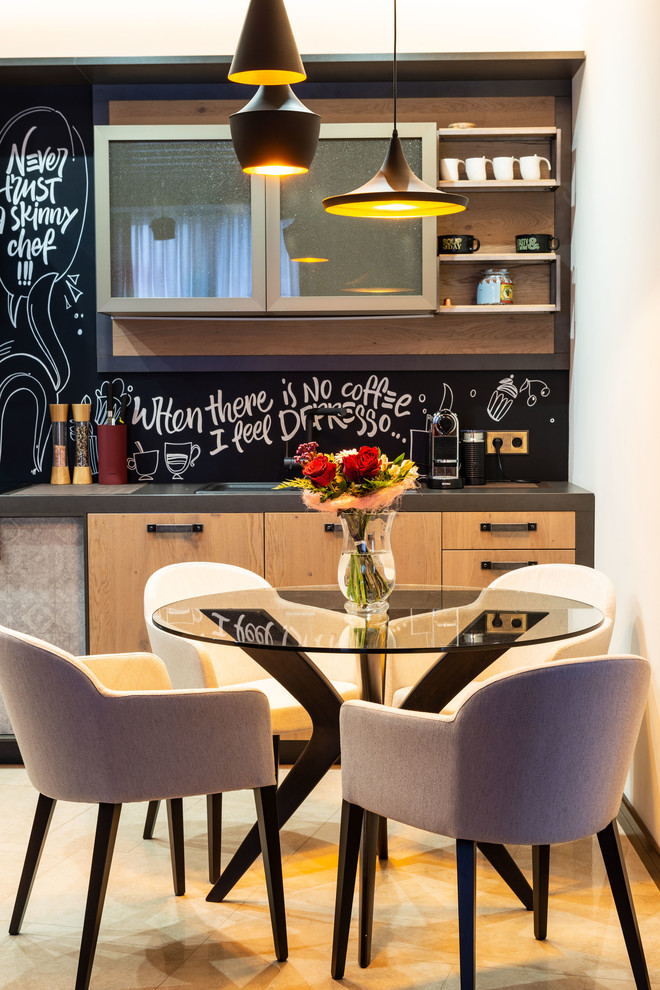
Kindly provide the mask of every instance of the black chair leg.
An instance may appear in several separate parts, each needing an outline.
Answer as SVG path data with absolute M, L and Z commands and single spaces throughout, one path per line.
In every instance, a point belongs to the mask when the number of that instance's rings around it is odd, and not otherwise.
M 388 858 L 388 819 L 381 816 L 379 817 L 378 832 L 378 859 L 385 862 Z
M 209 881 L 214 884 L 219 878 L 221 871 L 221 846 L 222 824 L 222 793 L 207 795 L 207 817 Z
M 371 958 L 375 881 L 379 816 L 367 811 L 364 815 L 360 859 L 359 926 L 359 943 L 358 960 L 360 967 L 365 968 L 369 965 Z
M 460 973 L 460 990 L 474 990 L 476 978 L 475 926 L 476 916 L 476 847 L 474 841 L 457 839 L 456 843 L 457 863 Z
M 545 940 L 547 932 L 549 885 L 549 869 L 550 845 L 532 845 L 533 891 L 534 933 L 536 940 Z
M 335 905 L 331 973 L 333 979 L 341 979 L 344 975 L 359 852 L 363 820 L 363 808 L 343 800 L 341 816 L 337 883 Z
M 477 847 L 515 894 L 527 910 L 533 910 L 533 891 L 524 875 L 505 846 L 498 844 L 478 842 Z
M 166 800 L 171 858 L 174 890 L 175 895 L 180 896 L 185 893 L 185 860 L 183 818 L 183 798 Z
M 159 811 L 160 801 L 155 800 L 149 802 L 146 817 L 143 835 L 143 839 L 152 839 L 154 831 L 156 819 Z
M 85 913 L 78 969 L 76 979 L 75 990 L 88 990 L 106 892 L 108 879 L 122 805 L 101 803 L 99 807 L 90 878 Z
M 275 952 L 278 961 L 286 961 L 288 954 L 288 945 L 284 896 L 277 802 L 277 789 L 275 784 L 254 789 L 259 835 L 262 853 L 270 912 Z
M 280 735 L 273 735 L 273 751 L 274 757 L 275 779 L 277 784 L 279 781 L 279 759 L 280 739 Z
M 630 961 L 637 990 L 650 990 L 651 986 L 626 868 L 615 819 L 596 835 L 598 839 Z
M 38 800 L 18 889 L 16 900 L 9 927 L 9 934 L 14 935 L 19 934 L 27 905 L 42 853 L 55 806 L 56 800 L 39 793 Z

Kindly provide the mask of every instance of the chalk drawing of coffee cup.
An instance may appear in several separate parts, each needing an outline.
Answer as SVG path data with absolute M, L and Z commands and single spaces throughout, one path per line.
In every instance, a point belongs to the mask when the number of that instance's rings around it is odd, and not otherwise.
M 515 398 L 518 396 L 518 390 L 513 381 L 511 376 L 501 380 L 489 399 L 487 410 L 488 414 L 494 421 L 498 422 L 502 420 L 511 407 Z
M 167 469 L 172 475 L 172 480 L 182 480 L 184 474 L 197 460 L 201 452 L 200 446 L 188 442 L 184 443 L 165 443 L 164 448 L 164 453 L 165 465 Z
M 159 450 L 153 450 L 145 451 L 138 441 L 134 455 L 128 459 L 127 464 L 129 470 L 138 472 L 138 481 L 152 481 L 158 467 L 159 457 Z

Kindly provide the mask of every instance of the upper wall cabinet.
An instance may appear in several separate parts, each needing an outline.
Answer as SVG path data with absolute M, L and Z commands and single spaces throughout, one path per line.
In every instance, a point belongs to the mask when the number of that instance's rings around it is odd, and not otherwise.
M 104 126 L 95 128 L 95 153 L 98 311 L 114 315 L 257 313 L 347 313 L 432 311 L 437 306 L 436 220 L 372 220 L 332 216 L 323 211 L 322 198 L 359 187 L 377 172 L 386 154 L 392 128 L 384 124 L 322 124 L 318 150 L 309 174 L 283 179 L 244 176 L 235 157 L 228 126 Z M 399 124 L 405 153 L 414 172 L 435 186 L 437 171 L 436 124 Z
M 95 175 L 97 262 L 97 307 L 100 312 L 115 314 L 257 312 L 265 308 L 264 209 L 265 184 L 262 177 L 249 178 L 237 166 L 228 126 L 95 126 Z

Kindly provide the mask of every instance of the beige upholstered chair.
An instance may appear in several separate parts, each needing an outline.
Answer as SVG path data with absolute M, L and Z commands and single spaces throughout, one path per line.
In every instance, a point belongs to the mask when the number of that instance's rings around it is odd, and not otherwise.
M 606 575 L 590 567 L 571 564 L 542 564 L 515 569 L 496 578 L 488 586 L 488 590 L 514 590 L 551 595 L 583 602 L 596 607 L 605 614 L 605 621 L 598 629 L 566 640 L 510 649 L 480 675 L 444 709 L 445 713 L 455 710 L 476 685 L 498 673 L 562 659 L 601 655 L 608 652 L 615 618 L 615 591 L 612 583 Z M 387 661 L 384 698 L 386 704 L 399 707 L 415 682 L 430 666 L 431 660 L 428 656 L 408 657 L 392 655 Z
M 122 803 L 164 798 L 180 811 L 183 796 L 221 793 L 226 790 L 254 789 L 277 959 L 287 958 L 287 943 L 268 700 L 256 690 L 173 690 L 161 660 L 148 654 L 113 657 L 77 658 L 43 641 L 0 627 L 0 686 L 30 781 L 40 793 L 9 931 L 14 935 L 19 933 L 56 800 L 99 804 L 99 811 L 75 990 L 86 990 L 89 984 Z M 183 856 L 181 814 L 170 815 L 174 874 L 182 873 Z M 137 661 L 141 691 L 120 691 L 105 686 L 99 676 L 112 683 L 136 679 L 131 669 Z
M 197 642 L 174 635 L 156 627 L 150 617 L 157 608 L 182 599 L 224 592 L 272 587 L 264 578 L 245 568 L 218 562 L 182 562 L 163 567 L 150 576 L 144 590 L 144 615 L 152 651 L 164 661 L 174 687 L 212 687 L 227 686 L 256 689 L 266 694 L 270 704 L 276 766 L 279 738 L 282 734 L 311 731 L 311 721 L 307 713 L 291 694 L 243 651 L 236 647 Z M 343 699 L 355 699 L 361 696 L 358 659 L 351 655 L 324 655 L 307 653 L 326 675 Z M 220 836 L 221 804 L 219 796 L 209 795 L 209 880 L 215 883 L 220 873 Z M 151 838 L 159 804 L 152 801 L 148 810 L 144 838 Z
M 615 821 L 646 702 L 651 666 L 641 657 L 611 656 L 562 661 L 498 675 L 479 685 L 454 714 L 425 714 L 354 701 L 341 707 L 343 797 L 332 970 L 335 979 L 343 977 L 363 810 L 457 840 L 458 898 L 461 990 L 471 990 L 475 984 L 475 843 L 526 844 L 539 849 L 597 834 L 638 989 L 651 990 Z M 368 965 L 373 889 L 362 889 L 361 963 Z

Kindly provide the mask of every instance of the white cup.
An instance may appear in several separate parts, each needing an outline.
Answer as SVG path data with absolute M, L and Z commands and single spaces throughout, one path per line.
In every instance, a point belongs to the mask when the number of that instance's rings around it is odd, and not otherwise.
M 548 159 L 537 155 L 525 156 L 520 157 L 519 161 L 522 179 L 532 180 L 541 178 L 541 161 L 545 163 L 551 171 L 551 164 Z
M 459 165 L 466 165 L 464 160 L 452 158 L 443 158 L 440 162 L 440 171 L 441 179 L 451 181 L 459 181 Z
M 514 177 L 514 162 L 519 161 L 514 157 L 494 157 L 492 161 L 495 180 L 512 180 Z
M 486 165 L 489 161 L 492 165 L 492 160 L 485 157 L 476 157 L 466 159 L 465 163 L 468 181 L 482 181 L 487 179 Z

